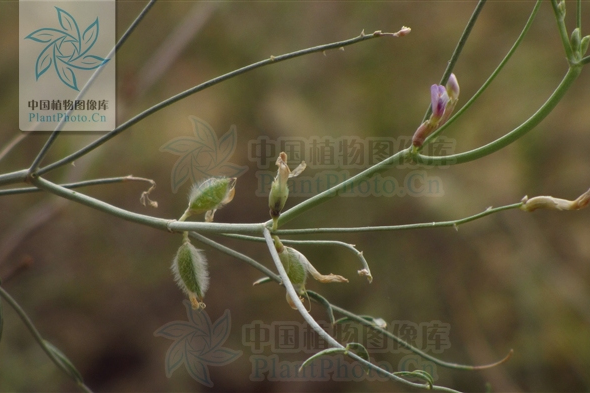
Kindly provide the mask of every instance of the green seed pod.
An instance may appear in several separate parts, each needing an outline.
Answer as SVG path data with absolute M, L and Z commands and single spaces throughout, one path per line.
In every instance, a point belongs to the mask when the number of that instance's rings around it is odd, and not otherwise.
M 283 251 L 279 253 L 279 257 L 285 269 L 290 280 L 299 294 L 301 294 L 304 290 L 307 277 L 307 271 L 306 264 L 307 260 L 303 254 L 296 250 L 290 247 L 284 247 Z
M 198 183 L 193 186 L 189 195 L 189 205 L 187 212 L 191 214 L 200 214 L 209 211 L 218 209 L 222 207 L 233 199 L 235 191 L 236 178 L 220 177 L 222 178 L 210 178 Z
M 173 273 L 176 281 L 181 290 L 187 294 L 192 305 L 193 310 L 206 307 L 202 300 L 209 285 L 209 278 L 207 266 L 207 261 L 203 251 L 197 249 L 189 242 L 185 240 L 178 250 L 171 267 Z
M 283 247 L 283 250 L 279 254 L 280 260 L 287 273 L 287 274 L 297 293 L 301 296 L 305 291 L 305 285 L 307 277 L 307 268 L 306 263 L 309 264 L 305 256 L 298 251 L 290 247 Z M 297 309 L 293 301 L 287 292 L 286 298 L 288 303 L 293 309 Z

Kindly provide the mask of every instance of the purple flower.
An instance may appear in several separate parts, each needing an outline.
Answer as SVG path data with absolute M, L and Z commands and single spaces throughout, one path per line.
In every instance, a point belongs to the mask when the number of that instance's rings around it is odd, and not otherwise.
M 429 119 L 420 125 L 413 136 L 412 143 L 415 148 L 421 147 L 427 137 L 438 128 L 444 124 L 451 116 L 457 103 L 460 90 L 456 76 L 451 74 L 447 83 L 446 87 L 441 85 L 431 85 L 431 103 L 432 113 Z
M 449 99 L 446 88 L 441 85 L 431 85 L 431 97 L 432 113 L 431 120 L 440 119 L 444 112 Z

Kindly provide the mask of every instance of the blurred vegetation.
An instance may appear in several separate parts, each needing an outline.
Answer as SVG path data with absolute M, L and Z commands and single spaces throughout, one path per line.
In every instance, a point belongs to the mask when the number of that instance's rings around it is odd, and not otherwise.
M 231 161 L 250 168 L 238 181 L 234 201 L 216 214 L 216 222 L 260 222 L 268 219 L 267 198 L 256 197 L 256 164 L 248 160 L 248 142 L 260 136 L 411 137 L 429 103 L 429 85 L 437 83 L 476 2 L 230 2 L 208 3 L 164 1 L 157 3 L 117 55 L 119 123 L 155 103 L 206 80 L 261 59 L 378 30 L 397 31 L 404 24 L 413 29 L 407 38 L 380 38 L 335 51 L 311 55 L 256 70 L 196 94 L 157 113 L 72 165 L 51 173 L 51 181 L 130 175 L 153 178 L 159 185 L 152 197 L 160 203 L 157 211 L 138 204 L 144 184 L 120 184 L 82 189 L 85 193 L 132 211 L 175 219 L 184 211 L 189 184 L 173 195 L 170 185 L 171 169 L 177 157 L 158 151 L 170 139 L 192 133 L 189 114 L 207 121 L 220 135 L 236 124 L 239 144 Z M 573 392 L 590 390 L 590 209 L 575 213 L 508 211 L 453 229 L 323 236 L 353 243 L 363 250 L 376 280 L 370 285 L 355 274 L 359 264 L 349 253 L 331 248 L 300 248 L 320 270 L 350 277 L 349 285 L 307 285 L 333 302 L 352 311 L 394 321 L 428 322 L 438 320 L 451 324 L 451 347 L 439 356 L 445 360 L 476 365 L 496 361 L 514 348 L 513 359 L 499 367 L 477 373 L 438 368 L 438 384 L 469 392 L 483 391 L 488 381 L 495 391 L 540 391 Z M 214 388 L 201 387 L 182 367 L 167 379 L 163 364 L 170 341 L 152 336 L 164 323 L 186 319 L 182 296 L 168 269 L 181 237 L 126 222 L 74 203 L 61 203 L 53 196 L 30 194 L 0 198 L 0 277 L 5 277 L 24 260 L 32 261 L 30 268 L 13 276 L 3 284 L 29 314 L 43 335 L 70 357 L 95 391 L 260 391 L 387 392 L 404 390 L 392 382 L 250 382 L 249 348 L 243 345 L 241 327 L 253 321 L 301 321 L 301 317 L 285 303 L 284 288 L 273 285 L 251 287 L 261 273 L 238 261 L 204 246 L 210 262 L 211 286 L 205 300 L 212 321 L 230 309 L 232 330 L 225 346 L 245 353 L 230 365 L 209 368 Z M 586 69 L 559 106 L 539 127 L 510 147 L 476 162 L 427 172 L 442 179 L 444 196 L 433 198 L 390 197 L 338 198 L 289 223 L 288 227 L 387 225 L 455 219 L 495 206 L 519 201 L 525 195 L 551 195 L 572 199 L 590 187 L 589 76 Z M 467 113 L 446 132 L 460 152 L 484 144 L 514 128 L 533 113 L 557 85 L 567 68 L 550 5 L 546 3 L 517 53 L 494 84 Z M 459 107 L 476 91 L 515 41 L 534 2 L 488 2 L 455 69 L 462 89 Z M 46 358 L 12 310 L 4 306 L 5 329 L 0 348 L 0 391 L 72 391 L 77 388 Z M 0 7 L 0 118 L 0 147 L 18 132 L 18 2 L 1 2 Z M 140 76 L 154 52 L 193 11 L 195 6 L 212 13 L 164 74 L 145 91 Z M 48 134 L 31 135 L 0 163 L 2 173 L 29 166 Z M 44 163 L 58 158 L 98 136 L 74 134 L 61 136 Z M 271 267 L 272 263 L 263 244 L 219 239 Z M 119 36 L 141 10 L 144 3 L 123 1 L 117 3 Z M 45 213 L 53 215 L 17 241 L 11 236 Z M 376 354 L 377 358 L 397 365 L 401 354 Z M 386 173 L 402 181 L 407 170 L 393 170 Z M 312 316 L 326 319 L 320 306 L 312 306 Z M 568 2 L 568 19 L 573 28 L 574 2 Z M 590 10 L 585 3 L 583 26 L 590 26 Z M 306 354 L 300 353 L 285 359 L 303 360 Z M 287 208 L 303 199 L 290 198 Z M 305 175 L 318 173 L 309 167 Z

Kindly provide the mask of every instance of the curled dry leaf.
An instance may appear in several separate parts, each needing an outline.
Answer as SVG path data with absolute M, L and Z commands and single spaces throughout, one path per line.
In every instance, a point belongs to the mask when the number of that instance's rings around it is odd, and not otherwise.
M 565 210 L 579 210 L 586 207 L 590 202 L 590 189 L 573 201 L 547 196 L 538 196 L 529 199 L 526 195 L 521 201 L 523 203 L 520 209 L 529 212 L 539 209 L 548 209 L 564 211 Z

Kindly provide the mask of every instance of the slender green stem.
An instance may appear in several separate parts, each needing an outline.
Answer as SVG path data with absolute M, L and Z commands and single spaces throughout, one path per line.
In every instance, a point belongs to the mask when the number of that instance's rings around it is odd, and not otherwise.
M 313 318 L 306 309 L 301 301 L 287 275 L 287 273 L 281 262 L 273 241 L 272 236 L 267 227 L 263 231 L 264 237 L 273 260 L 281 278 L 283 284 L 296 307 L 303 318 L 314 331 L 332 347 L 337 348 L 344 348 L 341 344 L 326 332 Z M 398 376 L 388 372 L 349 351 L 347 355 L 357 361 L 368 367 L 381 373 L 398 382 L 417 388 L 428 388 L 428 385 L 415 383 L 406 380 Z
M 115 47 L 115 51 L 118 51 L 121 47 L 126 41 L 138 25 L 144 18 L 150 10 L 155 4 L 157 0 L 150 0 L 146 6 L 145 6 L 140 13 L 129 26 L 128 28 L 118 41 Z
M 272 271 L 260 263 L 244 254 L 241 253 L 221 244 L 210 239 L 196 232 L 190 232 L 189 236 L 198 241 L 226 254 L 241 260 L 247 263 L 263 273 L 276 282 L 281 284 L 281 278 Z
M 459 58 L 463 48 L 464 47 L 471 32 L 477 20 L 482 9 L 486 2 L 486 0 L 479 0 L 479 1 L 466 26 L 457 44 L 445 71 L 444 72 L 440 82 L 441 85 L 445 85 L 454 69 L 455 65 Z M 421 123 L 424 123 L 428 119 L 432 112 L 431 106 L 429 106 L 427 110 Z
M 135 177 L 130 175 L 128 176 L 118 177 L 97 179 L 59 185 L 65 188 L 72 189 L 88 186 L 102 185 L 115 183 L 119 183 L 129 181 L 134 181 L 147 182 L 153 184 L 153 180 L 143 178 Z M 21 188 L 4 190 L 0 190 L 0 196 L 30 193 L 36 192 L 40 192 L 41 189 L 34 187 L 29 187 L 25 188 Z
M 112 131 L 74 153 L 41 169 L 37 173 L 40 175 L 71 162 L 93 150 L 119 134 L 130 127 L 154 113 L 184 98 L 217 84 L 252 70 L 265 66 L 277 63 L 297 57 L 313 53 L 322 52 L 333 49 L 336 49 L 372 39 L 387 36 L 398 36 L 398 33 L 388 33 L 376 32 L 368 35 L 363 33 L 355 38 L 318 46 L 278 56 L 272 56 L 268 59 L 246 66 L 212 79 L 169 98 L 140 113 L 119 126 Z
M 345 309 L 328 302 L 331 309 L 357 322 L 376 329 L 409 350 L 444 367 L 467 370 L 476 370 L 496 366 L 499 362 L 489 365 L 478 366 L 466 365 L 444 361 L 427 354 L 386 330 L 377 328 L 375 325 L 359 316 Z M 269 280 L 273 280 L 280 284 L 284 281 L 280 277 L 256 261 L 234 250 L 213 241 L 195 232 L 191 232 L 190 236 L 203 243 L 211 246 L 229 255 L 245 261 L 255 268 L 267 275 Z M 277 252 L 271 236 L 271 243 L 269 243 L 265 234 L 264 240 L 271 251 Z M 311 299 L 318 301 L 318 299 L 312 294 Z M 262 283 L 268 280 L 258 280 L 257 283 Z M 246 240 L 253 240 L 258 241 L 258 237 Z M 283 242 L 288 243 L 288 240 L 282 240 Z M 240 235 L 238 238 L 246 238 Z M 501 361 L 506 361 L 506 358 Z
M 351 227 L 349 228 L 315 228 L 293 229 L 289 229 L 273 231 L 272 233 L 278 235 L 291 235 L 336 233 L 361 232 L 392 231 L 416 229 L 421 229 L 447 227 L 454 227 L 458 228 L 459 225 L 502 211 L 518 208 L 522 205 L 522 201 L 518 203 L 512 204 L 494 208 L 489 208 L 482 212 L 471 216 L 456 220 L 424 223 L 384 226 Z
M 342 192 L 346 192 L 347 188 L 352 187 L 360 181 L 380 172 L 384 171 L 395 165 L 401 164 L 404 160 L 408 150 L 407 149 L 394 154 L 383 161 L 370 167 L 356 175 L 331 188 L 320 193 L 298 204 L 292 208 L 282 213 L 279 218 L 279 225 L 282 225 L 308 210 L 321 204 L 337 196 Z M 273 223 L 270 219 L 266 224 L 269 226 Z
M 175 220 L 163 219 L 135 213 L 119 208 L 99 200 L 69 189 L 63 187 L 39 177 L 31 180 L 35 186 L 62 197 L 123 219 L 129 221 L 152 227 L 158 229 L 173 232 L 198 231 L 213 233 L 235 233 L 260 234 L 264 224 L 231 224 L 217 223 L 195 222 L 180 222 Z
M 0 175 L 0 186 L 5 185 L 12 184 L 21 183 L 25 182 L 28 174 L 28 169 L 23 169 L 25 170 L 21 170 L 5 174 Z
M 443 361 L 424 352 L 408 343 L 385 329 L 379 327 L 367 320 L 343 308 L 331 304 L 332 310 L 341 314 L 358 323 L 369 327 L 388 337 L 405 348 L 422 357 L 429 360 L 438 365 L 448 368 L 466 370 L 479 370 L 494 367 L 508 360 L 508 359 L 512 354 L 512 350 L 503 360 L 486 365 L 475 366 L 471 365 L 466 365 Z
M 337 246 L 346 248 L 354 254 L 358 258 L 362 265 L 362 269 L 358 273 L 363 276 L 366 276 L 369 282 L 371 282 L 373 278 L 370 272 L 370 269 L 363 253 L 357 250 L 354 245 L 339 241 L 329 240 L 289 240 L 281 239 L 281 242 L 285 244 L 300 245 L 325 246 Z M 252 236 L 236 234 L 225 234 L 225 236 L 242 240 L 261 242 L 265 242 L 265 239 L 261 237 Z
M 106 58 L 110 59 L 115 52 L 117 52 L 131 34 L 143 19 L 147 13 L 153 6 L 157 0 L 150 0 L 149 2 L 131 24 L 116 44 L 114 48 L 110 51 Z M 41 162 L 61 132 L 61 129 L 65 121 L 65 116 L 64 120 L 60 121 L 56 128 L 50 136 L 34 160 L 29 169 L 28 173 L 35 173 L 38 169 Z M 98 67 L 94 72 L 90 78 L 81 90 L 76 98 L 82 97 L 86 92 L 90 85 L 94 82 L 96 78 L 102 71 L 102 67 Z M 71 109 L 68 113 L 71 113 Z
M 577 0 L 576 7 L 576 24 L 577 28 L 581 31 L 582 27 L 582 2 L 581 0 Z
M 28 136 L 31 134 L 29 133 L 23 132 L 19 132 L 1 149 L 0 150 L 0 162 L 7 155 L 23 140 Z
M 538 0 L 533 9 L 523 29 L 514 44 L 503 59 L 489 77 L 473 96 L 443 125 L 426 138 L 422 146 L 417 150 L 422 150 L 422 148 L 432 141 L 447 128 L 457 119 L 476 101 L 492 82 L 500 72 L 512 56 L 523 40 L 526 34 L 530 28 L 542 3 L 542 0 Z
M 290 280 L 289 279 L 286 270 L 281 262 L 272 237 L 268 229 L 265 228 L 263 232 L 264 237 L 272 258 L 278 271 L 283 285 L 286 289 L 289 295 L 304 319 L 315 332 L 333 347 L 339 348 L 343 348 L 343 346 L 325 331 L 324 331 L 307 311 L 305 307 L 302 303 Z
M 566 56 L 571 65 L 575 60 L 569 37 L 565 23 L 565 1 L 562 2 L 562 8 L 557 0 L 550 0 L 553 8 L 557 23 L 559 34 L 561 38 L 564 49 L 566 53 Z
M 31 320 L 13 297 L 0 286 L 0 295 L 16 312 L 39 345 L 52 361 L 63 371 L 69 376 L 71 377 L 70 371 L 64 366 L 62 362 L 53 351 L 49 349 L 46 342 L 36 328 Z M 75 381 L 84 391 L 89 392 L 91 391 L 86 385 L 79 381 Z
M 412 158 L 418 163 L 425 165 L 446 165 L 463 163 L 475 160 L 491 154 L 509 145 L 523 136 L 539 124 L 555 107 L 560 101 L 579 75 L 581 71 L 581 66 L 579 65 L 570 68 L 561 82 L 545 103 L 528 119 L 518 127 L 494 141 L 475 149 L 462 153 L 446 156 L 428 156 L 417 154 Z

